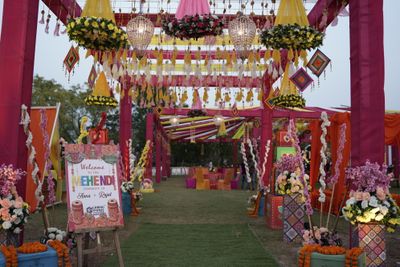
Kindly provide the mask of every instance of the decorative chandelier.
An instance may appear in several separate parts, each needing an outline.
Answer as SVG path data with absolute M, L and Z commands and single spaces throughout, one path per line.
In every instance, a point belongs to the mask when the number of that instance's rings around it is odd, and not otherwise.
M 221 124 L 222 122 L 223 124 L 224 120 L 223 116 L 219 115 L 215 115 L 213 121 L 214 119 L 214 123 L 216 126 L 220 126 Z
M 134 51 L 136 52 L 136 56 L 139 58 L 143 57 L 147 47 L 150 43 L 154 33 L 154 26 L 152 22 L 148 19 L 141 15 L 139 15 L 129 21 L 127 25 L 127 31 L 128 39 L 132 46 Z
M 179 118 L 178 116 L 174 116 L 170 118 L 169 121 L 172 126 L 176 126 L 179 125 Z
M 239 13 L 238 17 L 233 20 L 229 23 L 228 28 L 229 35 L 236 50 L 239 57 L 243 60 L 248 56 L 251 47 L 256 34 L 256 25 L 253 20 L 246 16 L 241 13 Z

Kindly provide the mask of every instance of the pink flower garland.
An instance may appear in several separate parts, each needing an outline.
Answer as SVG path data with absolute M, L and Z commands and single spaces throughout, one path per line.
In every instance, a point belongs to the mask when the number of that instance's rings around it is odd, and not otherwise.
M 42 131 L 43 139 L 43 144 L 45 148 L 45 153 L 44 157 L 46 161 L 46 165 L 45 163 L 47 175 L 48 199 L 50 204 L 55 202 L 56 198 L 54 189 L 55 185 L 53 178 L 52 172 L 51 171 L 52 167 L 52 163 L 50 159 L 50 150 L 49 137 L 46 129 L 47 123 L 47 116 L 44 108 L 40 110 L 41 117 L 40 126 Z
M 337 182 L 339 177 L 340 171 L 340 166 L 342 162 L 343 158 L 343 153 L 344 147 L 346 140 L 346 124 L 344 123 L 340 125 L 340 132 L 339 143 L 337 153 L 337 159 L 335 163 L 335 168 L 334 166 L 335 173 L 331 178 L 329 182 L 330 186 L 334 186 Z
M 304 178 L 305 173 L 304 168 L 303 160 L 301 150 L 299 143 L 299 140 L 297 136 L 296 127 L 292 118 L 289 122 L 288 132 L 289 136 L 292 141 L 292 143 L 296 150 L 296 155 L 297 161 L 299 164 L 300 170 L 300 174 L 299 179 L 303 185 L 304 191 L 304 196 L 306 200 L 305 203 L 306 210 L 306 214 L 311 216 L 313 214 L 313 210 L 307 184 Z

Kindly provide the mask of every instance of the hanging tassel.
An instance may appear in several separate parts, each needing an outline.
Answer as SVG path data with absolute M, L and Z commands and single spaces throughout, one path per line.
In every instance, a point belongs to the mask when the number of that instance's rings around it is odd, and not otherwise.
M 224 120 L 222 120 L 221 124 L 220 124 L 217 136 L 222 137 L 226 136 L 227 134 L 226 128 Z
M 59 30 L 60 32 L 60 23 L 58 18 L 57 17 L 56 24 L 53 34 L 54 36 L 58 36 L 60 35 Z
M 51 16 L 49 13 L 47 16 L 45 29 L 45 33 L 48 34 L 49 32 L 49 24 Z
M 41 19 L 39 20 L 39 24 L 44 24 L 45 23 L 44 14 L 45 16 L 45 12 L 43 9 L 41 12 Z
M 277 63 L 280 63 L 281 62 L 281 58 L 280 51 L 275 49 L 274 48 L 272 55 L 273 60 Z

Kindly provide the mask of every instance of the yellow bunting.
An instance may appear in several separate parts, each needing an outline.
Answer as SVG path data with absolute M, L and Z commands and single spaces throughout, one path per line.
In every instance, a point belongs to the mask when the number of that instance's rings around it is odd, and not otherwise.
M 215 54 L 216 58 L 217 60 L 218 58 L 218 60 L 222 58 L 221 51 L 219 47 L 217 47 L 216 50 Z
M 204 66 L 207 66 L 209 61 L 209 57 L 208 54 L 207 54 L 204 61 Z
M 177 98 L 178 100 L 177 95 L 175 89 L 172 93 L 172 94 L 171 98 L 172 96 L 171 102 L 172 100 L 173 104 L 176 104 L 177 102 Z
M 185 103 L 188 99 L 188 94 L 186 90 L 185 90 L 182 95 L 181 97 L 180 104 L 182 105 L 186 104 Z
M 222 100 L 222 99 L 221 96 L 222 98 L 221 92 L 221 88 L 217 88 L 215 97 L 215 101 L 218 102 Z
M 143 69 L 146 65 L 147 63 L 147 55 L 144 55 L 140 60 L 140 65 Z
M 298 66 L 299 62 L 298 50 L 297 52 L 297 49 L 294 53 L 294 63 L 296 67 Z
M 163 64 L 163 54 L 162 50 L 160 50 L 157 57 L 157 66 L 162 66 Z
M 127 49 L 124 49 L 122 54 L 122 58 L 124 61 L 125 63 L 127 61 L 127 57 L 128 57 L 127 53 Z
M 253 64 L 254 62 L 254 53 L 252 50 L 249 54 L 248 58 L 248 62 L 249 64 Z
M 238 102 L 241 102 L 243 99 L 243 89 L 240 89 L 237 95 L 236 96 L 235 100 Z
M 135 51 L 133 51 L 132 54 L 132 61 L 135 62 L 137 61 L 137 56 Z
M 279 63 L 280 63 L 281 59 L 280 50 L 278 50 L 274 49 L 272 53 L 272 57 L 274 61 L 274 62 Z
M 111 20 L 115 23 L 115 19 L 114 14 L 112 10 L 110 1 L 108 0 L 87 0 L 81 14 L 81 17 L 96 17 L 103 18 Z
M 303 65 L 306 66 L 308 64 L 307 55 L 307 51 L 305 50 L 301 50 L 300 53 L 300 57 L 301 57 L 303 61 Z
M 196 61 L 197 60 L 201 60 L 201 56 L 200 47 L 199 47 L 195 54 Z
M 293 49 L 290 49 L 288 52 L 288 56 L 287 57 L 289 61 L 292 61 L 294 57 L 294 54 Z
M 171 58 L 171 62 L 174 67 L 176 64 L 176 62 L 178 51 L 176 47 L 173 49 L 172 57 Z
M 230 54 L 229 51 L 225 50 L 225 55 L 226 63 L 227 67 L 232 67 L 232 59 Z
M 224 99 L 225 103 L 229 103 L 231 100 L 231 95 L 230 97 L 229 93 L 226 92 L 224 96 Z
M 208 102 L 208 97 L 209 99 L 208 92 L 208 91 L 205 87 L 203 94 L 203 102 L 204 104 Z
M 222 119 L 221 125 L 220 123 L 219 129 L 217 135 L 218 136 L 225 136 L 227 133 L 225 123 Z
M 264 56 L 264 60 L 267 61 L 271 58 L 271 51 L 270 50 L 266 50 Z
M 262 52 L 259 51 L 257 52 L 255 52 L 255 59 L 257 63 L 260 63 L 261 61 L 261 57 L 260 53 Z
M 152 87 L 150 84 L 147 86 L 146 95 L 147 102 L 151 102 L 153 98 L 153 92 Z
M 309 26 L 309 24 L 305 9 L 302 0 L 281 0 L 278 10 L 274 25 L 297 24 L 301 26 Z
M 232 51 L 231 56 L 233 65 L 234 64 L 238 63 L 237 62 L 237 56 L 236 51 Z

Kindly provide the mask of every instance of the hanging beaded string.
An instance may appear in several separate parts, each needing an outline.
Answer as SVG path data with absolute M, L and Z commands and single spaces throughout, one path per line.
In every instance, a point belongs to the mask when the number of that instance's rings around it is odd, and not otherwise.
M 320 175 L 319 182 L 321 186 L 319 189 L 319 196 L 318 200 L 321 204 L 320 211 L 320 227 L 322 227 L 322 218 L 323 204 L 326 200 L 326 196 L 324 192 L 326 188 L 326 184 L 325 180 L 326 176 L 325 167 L 327 163 L 327 159 L 326 155 L 327 145 L 326 139 L 327 131 L 327 127 L 329 127 L 331 123 L 329 121 L 327 113 L 325 111 L 321 113 L 321 118 L 322 122 L 321 125 L 321 129 L 322 133 L 320 137 L 321 143 L 322 145 L 320 151 L 321 160 L 319 169 L 320 173 Z
M 246 154 L 246 147 L 245 147 L 247 135 L 246 132 L 247 124 L 246 122 L 244 127 L 245 131 L 242 142 L 241 143 L 241 152 L 244 166 L 245 166 L 246 181 L 249 183 L 251 182 L 250 171 L 249 172 L 249 167 Z
M 249 149 L 251 157 L 253 162 L 254 168 L 256 172 L 256 176 L 258 180 L 257 181 L 257 185 L 260 185 L 260 172 L 258 167 L 258 163 L 256 159 L 256 156 L 253 149 L 253 145 L 252 142 L 250 138 L 247 138 L 247 142 Z M 260 190 L 262 188 L 259 186 L 258 190 Z
M 46 18 L 45 33 L 48 34 L 49 32 L 49 27 L 50 17 L 51 19 L 50 11 L 48 11 L 47 18 Z
M 266 167 L 268 160 L 269 153 L 270 149 L 270 146 L 271 140 L 267 140 L 267 142 L 265 146 L 265 150 L 264 159 L 263 159 L 261 175 L 260 184 L 261 187 L 264 187 L 264 182 L 262 178 L 263 178 L 266 171 Z

